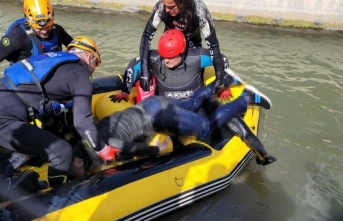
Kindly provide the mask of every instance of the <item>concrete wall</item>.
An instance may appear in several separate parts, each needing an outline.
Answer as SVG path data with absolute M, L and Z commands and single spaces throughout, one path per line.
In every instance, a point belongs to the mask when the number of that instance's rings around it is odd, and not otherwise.
M 204 0 L 208 7 L 213 18 L 223 20 L 243 22 L 258 24 L 266 24 L 287 27 L 312 28 L 319 28 L 339 30 L 343 30 L 343 0 Z M 51 0 L 52 4 L 69 5 L 100 8 L 112 10 L 125 10 L 150 12 L 157 0 Z

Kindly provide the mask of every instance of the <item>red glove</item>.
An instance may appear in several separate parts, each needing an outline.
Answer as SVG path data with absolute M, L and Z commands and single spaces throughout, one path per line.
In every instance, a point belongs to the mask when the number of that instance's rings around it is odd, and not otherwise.
M 156 79 L 153 75 L 152 80 L 152 84 L 150 86 L 149 90 L 143 90 L 143 88 L 141 88 L 140 81 L 136 82 L 135 87 L 136 85 L 137 90 L 136 103 L 138 103 L 144 99 L 151 96 L 155 95 L 156 89 Z
M 226 88 L 222 90 L 219 94 L 219 98 L 222 99 L 226 99 L 232 96 L 232 94 L 229 88 Z
M 115 102 L 119 102 L 123 100 L 125 100 L 127 102 L 129 100 L 129 96 L 128 94 L 124 92 L 120 92 L 119 94 L 114 94 L 109 96 L 109 97 L 111 100 L 111 101 L 115 103 Z
M 116 156 L 116 154 L 121 152 L 121 150 L 117 149 L 114 147 L 108 145 L 104 145 L 106 146 L 100 151 L 96 152 L 103 161 L 108 161 L 115 160 Z

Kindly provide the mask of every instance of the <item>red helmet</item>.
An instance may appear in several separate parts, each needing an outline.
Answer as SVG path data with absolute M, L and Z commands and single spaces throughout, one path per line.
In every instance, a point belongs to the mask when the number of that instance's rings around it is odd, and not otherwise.
M 164 58 L 171 58 L 177 56 L 181 54 L 185 51 L 186 45 L 186 40 L 184 35 L 180 30 L 176 29 L 170 29 L 163 33 L 160 38 L 158 44 L 158 54 Z

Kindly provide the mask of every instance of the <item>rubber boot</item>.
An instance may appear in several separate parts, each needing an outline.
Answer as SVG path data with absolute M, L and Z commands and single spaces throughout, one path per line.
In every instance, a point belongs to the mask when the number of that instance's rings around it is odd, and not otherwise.
M 254 135 L 250 129 L 240 117 L 234 117 L 231 121 L 226 124 L 226 125 L 231 132 L 240 137 L 242 141 L 246 143 L 248 147 L 252 150 L 256 157 L 256 160 L 257 164 L 261 164 L 264 166 L 272 163 L 278 160 L 274 157 L 269 155 L 265 149 L 263 145 L 258 138 Z
M 246 94 L 249 95 L 250 99 L 249 105 L 250 104 L 255 104 L 261 106 L 266 109 L 270 109 L 272 105 L 272 103 L 270 99 L 264 94 L 251 85 L 245 85 L 244 93 L 241 95 L 245 96 Z

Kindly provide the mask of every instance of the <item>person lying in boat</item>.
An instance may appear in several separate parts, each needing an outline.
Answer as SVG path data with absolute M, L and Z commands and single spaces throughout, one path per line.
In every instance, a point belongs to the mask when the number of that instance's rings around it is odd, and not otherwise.
M 179 99 L 187 98 L 204 85 L 204 68 L 213 65 L 209 49 L 199 48 L 186 50 L 186 40 L 182 32 L 176 29 L 170 29 L 162 34 L 158 43 L 158 50 L 152 50 L 150 54 L 150 63 L 151 71 L 156 79 L 156 91 L 153 90 L 148 93 L 155 93 L 162 96 Z M 234 116 L 231 121 L 226 123 L 225 126 L 230 132 L 238 136 L 249 146 L 256 156 L 256 160 L 258 164 L 267 165 L 277 160 L 274 156 L 269 156 L 263 145 L 246 124 L 239 116 Z M 112 95 L 112 102 L 119 102 L 122 100 L 127 100 L 132 87 L 136 84 L 140 77 L 141 61 L 139 58 L 134 58 L 129 64 L 124 74 L 124 79 L 122 92 L 117 95 Z M 243 82 L 240 78 L 228 69 L 227 57 L 223 56 L 226 73 L 226 86 L 232 83 Z M 257 104 L 267 109 L 271 108 L 271 101 L 264 95 L 257 93 L 253 104 Z M 228 87 L 221 92 L 219 96 L 230 94 Z M 216 107 L 218 104 L 214 104 Z
M 116 112 L 99 120 L 96 124 L 100 137 L 110 145 L 106 147 L 98 153 L 102 160 L 115 160 L 117 155 L 126 154 L 131 150 L 137 154 L 137 148 L 141 148 L 142 151 L 150 150 L 156 154 L 159 152 L 159 148 L 154 146 L 146 148 L 147 144 L 156 133 L 164 133 L 179 136 L 194 136 L 201 138 L 209 136 L 213 130 L 220 128 L 237 115 L 245 113 L 247 109 L 247 105 L 255 103 L 255 97 L 261 93 L 251 86 L 248 86 L 244 95 L 229 103 L 217 106 L 213 109 L 211 114 L 207 116 L 203 114 L 196 113 L 202 106 L 206 102 L 212 103 L 213 97 L 213 83 L 207 86 L 204 86 L 195 91 L 193 95 L 186 99 L 179 100 L 160 96 L 151 96 L 146 98 L 137 104 L 121 111 Z M 261 96 L 261 102 L 268 103 L 265 96 Z
M 101 62 L 99 51 L 93 40 L 85 36 L 77 36 L 67 47 L 67 52 L 53 52 L 36 55 L 18 62 L 5 69 L 4 74 L 0 81 L 0 146 L 19 153 L 31 156 L 36 156 L 49 162 L 48 173 L 49 186 L 54 186 L 66 182 L 68 178 L 72 159 L 72 147 L 69 142 L 51 132 L 44 129 L 47 122 L 55 116 L 63 113 L 68 105 L 66 101 L 72 100 L 73 108 L 73 120 L 74 126 L 79 136 L 98 152 L 107 144 L 100 139 L 92 117 L 91 102 L 93 91 L 93 85 L 91 81 L 91 76 L 95 69 Z M 29 122 L 35 122 L 38 118 L 42 123 L 42 129 Z M 58 104 L 59 109 L 54 108 Z

